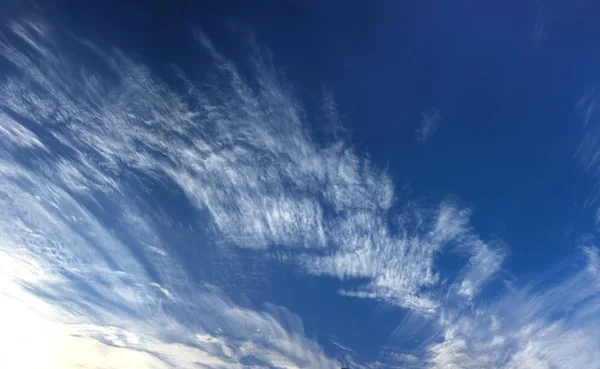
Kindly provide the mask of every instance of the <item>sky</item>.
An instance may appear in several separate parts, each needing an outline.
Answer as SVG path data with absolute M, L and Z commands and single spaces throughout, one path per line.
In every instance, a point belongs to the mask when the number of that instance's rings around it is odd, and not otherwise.
M 189 368 L 526 369 L 600 368 L 600 32 L 600 7 L 594 1 L 374 1 L 207 1 L 5 0 L 0 6 L 0 361 L 6 368 Z

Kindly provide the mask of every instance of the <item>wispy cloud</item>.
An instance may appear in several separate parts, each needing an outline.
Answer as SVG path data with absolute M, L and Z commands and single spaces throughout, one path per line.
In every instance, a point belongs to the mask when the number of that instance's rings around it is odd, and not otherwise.
M 8 151 L 0 151 L 1 164 L 0 191 L 0 207 L 6 215 L 0 218 L 0 269 L 0 321 L 4 328 L 0 336 L 4 363 L 12 368 L 53 367 L 120 368 L 124 366 L 164 368 L 178 367 L 245 368 L 244 360 L 253 360 L 263 366 L 286 367 L 335 368 L 338 364 L 326 358 L 321 348 L 305 337 L 300 319 L 285 309 L 270 305 L 258 310 L 237 305 L 214 289 L 193 283 L 183 271 L 183 267 L 162 248 L 159 236 L 152 231 L 156 226 L 134 204 L 132 200 L 113 193 L 113 206 L 122 203 L 114 215 L 120 215 L 123 228 L 131 230 L 136 243 L 126 245 L 61 184 L 54 183 L 53 178 L 25 167 Z M 162 252 L 144 251 L 142 245 L 153 244 Z M 86 169 L 75 165 L 74 170 Z
M 469 225 L 470 211 L 448 201 L 441 203 L 437 210 L 429 211 L 415 209 L 405 212 L 397 222 L 395 232 L 388 228 L 386 218 L 379 214 L 357 214 L 352 218 L 341 222 L 337 227 L 337 237 L 341 239 L 340 246 L 328 255 L 314 257 L 306 256 L 302 259 L 302 263 L 310 273 L 331 275 L 344 279 L 366 279 L 370 282 L 354 290 L 341 290 L 342 295 L 378 299 L 391 303 L 425 312 L 433 312 L 438 306 L 437 296 L 439 277 L 434 264 L 436 255 L 454 245 L 472 255 L 463 278 L 459 282 L 464 295 L 472 296 L 481 285 L 498 270 L 503 259 L 503 253 L 494 250 L 473 233 Z
M 595 209 L 596 225 L 600 227 L 600 208 L 597 203 L 600 199 L 600 138 L 597 133 L 598 117 L 598 97 L 595 89 L 590 89 L 579 99 L 575 105 L 576 112 L 582 124 L 581 134 L 581 138 L 575 152 L 574 156 L 578 163 L 577 167 L 582 175 L 591 179 L 591 186 L 583 189 L 583 198 L 579 199 L 582 203 L 584 208 L 591 209 Z
M 464 368 L 567 368 L 596 367 L 600 359 L 600 332 L 597 321 L 600 310 L 600 284 L 594 270 L 598 270 L 598 248 L 584 247 L 586 259 L 583 267 L 558 283 L 547 282 L 523 288 L 511 288 L 500 297 L 474 309 L 447 309 L 440 317 L 439 323 L 442 328 L 441 342 L 427 347 L 428 363 L 431 368 L 459 367 Z
M 120 368 L 124 367 L 181 368 L 336 368 L 340 365 L 326 356 L 318 344 L 305 337 L 301 320 L 287 309 L 268 304 L 259 309 L 236 304 L 214 288 L 195 283 L 168 248 L 157 230 L 162 228 L 152 214 L 141 207 L 141 201 L 122 175 L 137 169 L 155 181 L 164 181 L 167 174 L 163 169 L 174 160 L 182 164 L 193 146 L 197 156 L 202 152 L 202 142 L 189 143 L 174 150 L 160 140 L 173 135 L 173 143 L 186 140 L 185 131 L 193 129 L 191 112 L 176 110 L 183 103 L 153 80 L 145 69 L 126 59 L 123 73 L 117 69 L 116 59 L 105 60 L 120 81 L 105 85 L 93 71 L 75 72 L 81 70 L 52 50 L 54 39 L 48 27 L 29 22 L 11 24 L 12 33 L 3 35 L 0 47 L 3 56 L 14 63 L 16 73 L 2 81 L 0 91 L 4 111 L 0 116 L 0 270 L 0 323 L 4 327 L 0 337 L 4 364 L 12 368 Z M 18 50 L 14 45 L 23 41 L 28 46 Z M 139 151 L 126 145 L 142 146 Z M 111 224 L 106 217 L 118 219 Z
M 300 318 L 284 308 L 266 305 L 259 309 L 233 302 L 213 287 L 196 283 L 158 230 L 168 229 L 169 223 L 155 218 L 135 189 L 161 186 L 183 192 L 213 240 L 261 252 L 266 249 L 287 252 L 283 261 L 299 265 L 304 272 L 351 281 L 339 290 L 342 295 L 379 300 L 413 310 L 415 319 L 435 323 L 443 334 L 423 344 L 425 354 L 399 352 L 384 358 L 397 363 L 372 362 L 363 365 L 370 368 L 416 365 L 415 357 L 430 366 L 465 365 L 466 357 L 483 367 L 497 367 L 541 357 L 544 344 L 553 347 L 562 333 L 587 347 L 598 339 L 586 324 L 597 307 L 589 275 L 598 270 L 594 248 L 587 249 L 590 261 L 586 270 L 547 291 L 521 290 L 499 300 L 497 307 L 480 306 L 476 298 L 485 285 L 497 276 L 505 256 L 504 248 L 484 240 L 470 225 L 471 209 L 447 199 L 432 207 L 397 204 L 395 188 L 388 174 L 356 152 L 348 141 L 336 134 L 324 143 L 312 138 L 301 103 L 259 50 L 252 57 L 253 75 L 245 75 L 202 34 L 197 34 L 198 52 L 208 53 L 214 66 L 201 84 L 193 81 L 184 70 L 174 70 L 175 83 L 168 84 L 120 51 L 106 52 L 91 43 L 57 33 L 41 21 L 12 22 L 0 38 L 0 55 L 11 63 L 11 71 L 0 83 L 0 215 L 0 320 L 12 329 L 0 332 L 0 343 L 9 348 L 12 367 L 27 367 L 27 360 L 44 360 L 45 367 L 85 366 L 122 367 L 124 362 L 133 367 L 234 367 L 332 368 L 340 365 L 326 356 L 319 345 L 305 336 Z M 434 109 L 425 113 L 416 137 L 424 142 L 434 134 L 442 116 Z M 435 262 L 446 253 L 455 253 L 463 259 L 456 276 L 443 275 Z M 575 313 L 573 320 L 556 322 L 552 310 L 545 312 L 553 303 Z M 340 120 L 331 94 L 323 102 L 328 119 Z M 585 281 L 586 286 L 566 300 L 557 301 L 559 294 Z M 40 356 L 27 355 L 23 347 L 40 352 Z M 44 343 L 51 341 L 60 349 L 50 351 Z M 511 303 L 524 306 L 510 313 Z M 94 66 L 82 61 L 95 59 Z
M 192 83 L 181 70 L 177 71 L 179 86 L 168 86 L 144 67 L 119 52 L 107 53 L 86 42 L 64 39 L 52 32 L 50 27 L 24 22 L 13 24 L 11 37 L 26 42 L 30 50 L 15 49 L 6 39 L 0 46 L 5 58 L 13 63 L 19 73 L 8 78 L 0 90 L 4 108 L 12 114 L 26 119 L 48 134 L 70 154 L 55 158 L 43 168 L 69 191 L 81 193 L 92 191 L 111 193 L 122 191 L 117 177 L 143 173 L 146 178 L 180 188 L 194 206 L 209 215 L 215 236 L 237 246 L 258 249 L 281 245 L 287 249 L 328 251 L 325 256 L 315 257 L 312 251 L 294 258 L 311 274 L 325 274 L 341 278 L 368 278 L 371 282 L 358 290 L 341 290 L 345 295 L 380 299 L 402 306 L 430 312 L 437 304 L 421 290 L 438 282 L 433 261 L 436 254 L 449 242 L 464 242 L 463 249 L 476 256 L 486 244 L 469 240 L 477 238 L 468 227 L 468 210 L 445 204 L 431 214 L 407 213 L 402 218 L 413 218 L 414 224 L 400 225 L 404 221 L 390 219 L 390 210 L 394 204 L 394 187 L 388 175 L 357 154 L 349 143 L 338 138 L 323 144 L 317 143 L 306 128 L 302 105 L 259 51 L 253 59 L 254 74 L 243 76 L 233 62 L 220 54 L 204 34 L 196 34 L 199 45 L 214 61 L 213 82 L 206 84 Z M 84 65 L 54 51 L 62 43 L 94 56 L 109 74 L 101 74 L 99 69 Z M 338 119 L 332 98 L 329 94 L 325 101 L 328 117 Z M 423 116 L 429 126 L 439 120 L 439 112 L 429 112 Z M 412 229 L 421 217 L 429 219 L 428 223 Z
M 538 47 L 542 45 L 547 40 L 548 36 L 548 28 L 546 24 L 548 21 L 548 17 L 545 13 L 545 8 L 543 4 L 538 7 L 535 17 L 535 22 L 531 34 L 531 40 L 534 45 Z
M 438 109 L 430 109 L 422 112 L 421 120 L 419 126 L 416 131 L 415 135 L 416 139 L 419 143 L 424 143 L 431 139 L 435 134 L 439 127 L 442 117 Z

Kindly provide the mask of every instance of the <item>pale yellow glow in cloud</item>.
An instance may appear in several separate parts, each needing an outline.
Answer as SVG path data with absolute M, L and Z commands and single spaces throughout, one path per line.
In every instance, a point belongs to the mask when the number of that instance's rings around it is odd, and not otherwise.
M 96 368 L 100 369 L 135 368 L 170 368 L 171 366 L 145 351 L 157 353 L 171 363 L 183 368 L 210 367 L 221 368 L 238 366 L 229 364 L 215 356 L 196 348 L 178 344 L 170 344 L 146 337 L 143 342 L 136 342 L 136 334 L 118 330 L 118 337 L 127 337 L 125 342 L 113 336 L 112 345 L 107 345 L 93 338 L 76 336 L 83 330 L 87 333 L 94 331 L 110 341 L 111 336 L 106 327 L 87 325 L 72 325 L 53 321 L 42 316 L 36 310 L 48 310 L 48 306 L 43 301 L 30 296 L 29 303 L 34 302 L 36 306 L 29 306 L 2 292 L 0 299 L 0 353 L 4 368 L 19 369 L 41 369 Z

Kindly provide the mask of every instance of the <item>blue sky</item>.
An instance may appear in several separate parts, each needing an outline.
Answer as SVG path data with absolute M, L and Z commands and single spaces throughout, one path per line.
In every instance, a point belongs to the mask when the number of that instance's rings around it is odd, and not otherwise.
M 11 368 L 421 368 L 600 368 L 600 251 L 598 246 L 600 162 L 599 105 L 599 8 L 590 1 L 483 4 L 476 2 L 355 3 L 341 2 L 167 2 L 63 1 L 40 5 L 25 1 L 6 1 L 0 32 L 0 203 L 0 355 Z

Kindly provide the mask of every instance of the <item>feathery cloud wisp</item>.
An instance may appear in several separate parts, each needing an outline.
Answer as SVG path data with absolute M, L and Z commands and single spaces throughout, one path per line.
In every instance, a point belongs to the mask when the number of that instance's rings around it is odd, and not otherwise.
M 341 291 L 346 295 L 377 298 L 402 306 L 430 312 L 437 304 L 422 289 L 431 286 L 439 279 L 434 270 L 434 256 L 449 242 L 463 242 L 462 248 L 477 256 L 487 246 L 482 242 L 470 242 L 469 237 L 478 239 L 468 227 L 468 210 L 442 203 L 437 214 L 430 216 L 431 223 L 420 228 L 392 230 L 389 219 L 394 200 L 394 186 L 386 173 L 358 155 L 348 143 L 338 138 L 319 145 L 307 130 L 301 104 L 271 66 L 257 53 L 253 60 L 253 75 L 247 78 L 240 73 L 234 63 L 219 53 L 205 35 L 198 34 L 196 38 L 201 49 L 208 53 L 214 62 L 213 82 L 208 84 L 192 83 L 181 70 L 177 72 L 179 86 L 168 86 L 142 65 L 133 61 L 120 52 L 107 53 L 86 42 L 63 39 L 47 26 L 29 22 L 12 23 L 12 37 L 29 46 L 27 50 L 16 49 L 6 39 L 0 45 L 3 56 L 15 66 L 17 73 L 8 77 L 0 89 L 4 109 L 29 121 L 51 138 L 69 154 L 51 158 L 38 167 L 68 190 L 89 196 L 90 190 L 111 193 L 122 191 L 118 177 L 143 175 L 150 180 L 179 188 L 196 208 L 208 214 L 215 237 L 244 248 L 261 249 L 278 245 L 297 250 L 331 250 L 327 256 L 315 258 L 310 252 L 295 259 L 311 274 L 326 274 L 341 278 L 368 278 L 371 282 L 357 291 Z M 90 53 L 108 72 L 103 73 L 57 52 L 63 43 L 78 49 L 81 54 Z M 328 115 L 334 116 L 335 105 L 330 102 Z M 419 219 L 423 214 L 407 214 Z
M 165 173 L 160 171 L 160 154 L 186 156 L 187 146 L 173 152 L 151 135 L 152 130 L 184 140 L 181 133 L 189 122 L 185 116 L 156 116 L 177 108 L 177 100 L 172 94 L 154 101 L 144 99 L 158 96 L 162 92 L 141 66 L 128 65 L 135 75 L 121 74 L 122 80 L 114 86 L 101 83 L 101 78 L 90 70 L 75 78 L 75 69 L 53 49 L 56 45 L 48 27 L 29 22 L 12 24 L 13 33 L 2 37 L 0 47 L 3 56 L 13 62 L 18 71 L 0 83 L 4 111 L 0 116 L 0 238 L 0 323 L 3 327 L 0 337 L 4 363 L 12 368 L 119 368 L 123 367 L 182 368 L 245 368 L 249 367 L 314 368 L 336 368 L 340 365 L 326 356 L 318 344 L 305 337 L 301 320 L 287 309 L 268 304 L 259 310 L 234 303 L 215 289 L 193 281 L 157 231 L 165 227 L 141 203 L 123 173 L 129 170 L 140 170 L 152 180 L 163 181 Z M 131 103 L 152 106 L 150 114 L 125 108 Z M 158 126 L 170 124 L 172 118 L 175 131 L 161 132 Z M 137 157 L 135 148 L 125 149 L 128 144 L 144 146 Z M 25 51 L 13 47 L 18 41 L 26 42 Z M 132 89 L 125 88 L 129 78 L 137 81 Z M 157 149 L 155 157 L 148 152 Z M 108 218 L 118 218 L 112 224 Z
M 416 140 L 420 143 L 424 143 L 431 139 L 438 129 L 441 121 L 442 117 L 438 109 L 431 109 L 422 112 L 422 116 L 419 127 L 417 129 L 415 134 Z
M 600 361 L 600 333 L 598 319 L 600 312 L 600 289 L 598 249 L 594 247 L 584 247 L 586 258 L 585 267 L 552 286 L 541 285 L 522 288 L 513 288 L 499 298 L 473 310 L 449 308 L 441 314 L 439 323 L 442 329 L 441 341 L 426 348 L 430 368 L 460 367 L 465 368 L 500 368 L 513 369 L 540 368 L 569 368 L 596 367 Z

